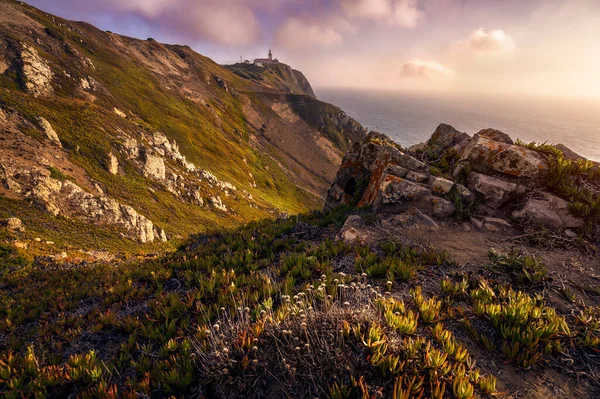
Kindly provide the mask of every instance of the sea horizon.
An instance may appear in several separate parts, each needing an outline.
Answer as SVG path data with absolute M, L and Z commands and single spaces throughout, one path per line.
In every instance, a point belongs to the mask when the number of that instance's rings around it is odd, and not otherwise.
M 320 100 L 331 103 L 339 107 L 369 130 L 375 130 L 388 135 L 400 145 L 407 147 L 426 141 L 441 123 L 445 123 L 471 135 L 485 128 L 492 128 L 502 131 L 515 140 L 553 144 L 563 144 L 579 154 L 591 160 L 600 161 L 600 100 L 585 98 L 518 96 L 482 96 L 471 94 L 460 95 L 448 93 L 411 92 L 334 88 L 316 88 L 317 95 Z

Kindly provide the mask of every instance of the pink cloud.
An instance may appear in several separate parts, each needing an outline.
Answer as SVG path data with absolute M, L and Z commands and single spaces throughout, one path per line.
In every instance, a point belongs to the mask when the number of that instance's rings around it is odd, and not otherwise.
M 471 32 L 467 38 L 453 41 L 450 46 L 450 52 L 457 54 L 463 54 L 475 56 L 497 56 L 511 53 L 515 48 L 514 40 L 501 29 L 488 31 L 487 32 L 482 28 Z
M 424 18 L 424 14 L 418 7 L 417 0 L 339 0 L 341 9 L 347 17 L 357 19 L 363 19 L 381 21 L 390 24 L 410 28 L 414 27 Z
M 433 61 L 428 61 L 416 58 L 409 61 L 402 65 L 400 73 L 401 76 L 407 78 L 429 79 L 444 78 L 450 78 L 456 75 L 453 71 L 438 63 Z
M 291 49 L 298 49 L 314 47 L 327 47 L 342 43 L 345 34 L 351 32 L 352 28 L 345 20 L 338 18 L 328 18 L 319 20 L 315 20 L 308 18 L 292 17 L 285 22 L 276 32 L 276 40 L 279 44 Z

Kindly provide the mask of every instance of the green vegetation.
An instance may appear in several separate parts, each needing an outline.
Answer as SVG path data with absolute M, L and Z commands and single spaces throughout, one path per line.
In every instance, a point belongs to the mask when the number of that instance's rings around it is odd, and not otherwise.
M 566 159 L 564 153 L 553 145 L 533 143 L 527 143 L 517 140 L 517 144 L 533 150 L 545 155 L 548 160 L 550 167 L 546 183 L 550 191 L 568 201 L 572 212 L 577 215 L 584 217 L 589 228 L 596 224 L 600 223 L 600 167 L 591 161 L 580 159 Z
M 538 294 L 531 294 L 460 274 L 440 278 L 440 291 L 420 285 L 431 281 L 431 271 L 456 268 L 446 253 L 386 240 L 371 247 L 332 240 L 351 209 L 339 208 L 328 214 L 312 214 L 274 221 L 256 222 L 237 230 L 197 236 L 174 253 L 157 259 L 125 264 L 49 268 L 17 259 L 13 250 L 2 246 L 2 257 L 13 263 L 0 277 L 0 331 L 5 338 L 0 349 L 0 390 L 6 397 L 63 396 L 72 394 L 78 397 L 190 396 L 195 392 L 214 397 L 261 397 L 282 389 L 288 396 L 371 397 L 377 393 L 396 398 L 443 397 L 466 398 L 492 396 L 496 390 L 496 378 L 476 366 L 472 345 L 523 367 L 542 367 L 546 360 L 573 350 L 594 350 L 600 343 L 599 313 L 596 308 L 582 308 L 571 317 L 561 315 Z M 516 254 L 494 255 L 495 264 L 507 266 L 507 277 L 520 270 L 537 270 L 536 261 Z M 474 342 L 463 340 L 459 320 Z

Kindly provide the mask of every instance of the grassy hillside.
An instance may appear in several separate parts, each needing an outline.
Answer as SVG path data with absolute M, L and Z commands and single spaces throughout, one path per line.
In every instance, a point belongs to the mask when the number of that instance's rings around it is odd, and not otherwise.
M 71 162 L 85 171 L 86 176 L 73 176 L 71 172 L 56 165 L 50 166 L 83 187 L 97 184 L 106 195 L 131 206 L 166 231 L 169 236 L 182 236 L 221 227 L 232 227 L 251 220 L 273 216 L 279 212 L 297 213 L 320 207 L 320 200 L 316 194 L 323 195 L 337 167 L 311 138 L 320 131 L 320 126 L 303 120 L 292 125 L 271 109 L 271 99 L 262 95 L 265 87 L 235 74 L 184 46 L 163 45 L 153 40 L 141 41 L 101 31 L 87 24 L 66 21 L 24 4 L 9 0 L 0 0 L 2 26 L 0 30 L 2 60 L 8 67 L 0 75 L 0 109 L 21 119 L 1 132 L 17 131 L 42 143 L 45 138 L 37 126 L 40 116 L 50 122 L 62 142 L 64 154 Z M 240 201 L 220 195 L 230 212 L 224 214 L 209 207 L 201 207 L 175 198 L 164 185 L 140 173 L 139 166 L 121 152 L 124 137 L 132 137 L 140 142 L 155 132 L 162 132 L 171 141 L 175 141 L 183 155 L 198 168 L 208 170 L 219 179 L 246 191 L 253 197 L 253 201 Z M 51 94 L 36 96 L 27 91 L 22 50 L 24 44 L 34 49 L 53 72 Z M 303 144 L 298 146 L 296 159 L 292 161 L 263 137 L 264 131 L 276 136 L 280 130 L 292 131 Z M 120 172 L 115 175 L 108 172 L 109 154 L 117 154 Z M 341 155 L 349 139 L 344 131 L 336 131 L 341 139 L 334 146 Z M 187 178 L 185 170 L 167 160 L 166 168 Z M 212 187 L 200 187 L 205 199 L 220 194 Z M 303 150 L 315 158 L 312 164 L 301 163 Z M 257 116 L 263 124 L 250 123 L 249 116 Z M 33 220 L 30 228 L 41 231 Z M 3 216 L 13 216 L 14 212 L 4 212 Z

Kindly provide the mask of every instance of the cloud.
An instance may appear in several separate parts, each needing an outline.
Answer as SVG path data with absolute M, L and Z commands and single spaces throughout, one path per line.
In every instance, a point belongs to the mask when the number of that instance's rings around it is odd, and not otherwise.
M 409 61 L 402 65 L 400 73 L 401 76 L 407 78 L 427 79 L 444 78 L 450 78 L 456 75 L 453 71 L 438 63 L 433 61 L 428 61 L 416 58 L 410 61 Z
M 343 41 L 344 34 L 353 30 L 345 20 L 337 18 L 330 18 L 317 21 L 308 18 L 292 17 L 285 22 L 276 32 L 276 39 L 277 43 L 291 49 L 299 49 L 315 47 L 326 47 L 338 44 Z
M 418 9 L 417 0 L 339 0 L 341 9 L 347 17 L 351 18 L 372 20 L 385 22 L 389 24 L 410 28 L 415 27 L 424 17 L 424 13 Z
M 515 44 L 513 39 L 500 29 L 486 32 L 482 27 L 471 32 L 467 38 L 453 41 L 450 46 L 450 52 L 456 54 L 464 54 L 474 56 L 496 56 L 510 54 L 515 48 Z

